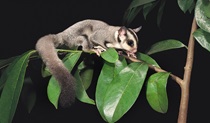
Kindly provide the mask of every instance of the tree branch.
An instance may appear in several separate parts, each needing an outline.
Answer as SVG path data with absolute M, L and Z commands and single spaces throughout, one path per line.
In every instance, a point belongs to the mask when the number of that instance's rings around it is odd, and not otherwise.
M 178 123 L 186 123 L 187 119 L 188 106 L 189 98 L 189 93 L 191 73 L 193 64 L 194 52 L 194 44 L 195 40 L 193 36 L 193 32 L 197 29 L 197 26 L 195 18 L 194 18 L 192 23 L 191 32 L 188 45 L 188 50 L 187 54 L 186 63 L 184 70 L 185 70 L 184 72 L 183 81 L 180 85 L 181 89 L 181 97 L 180 106 L 179 110 Z
M 150 64 L 146 63 L 147 64 L 149 68 L 157 72 L 168 72 L 168 71 L 165 70 L 161 68 L 154 66 Z M 169 72 L 169 73 L 170 73 L 170 77 L 176 82 L 180 85 L 181 84 L 183 80 L 177 76 L 173 74 Z M 144 61 L 131 57 L 129 57 L 123 54 L 119 54 L 121 55 L 127 59 L 128 59 L 134 62 L 144 62 L 145 63 Z

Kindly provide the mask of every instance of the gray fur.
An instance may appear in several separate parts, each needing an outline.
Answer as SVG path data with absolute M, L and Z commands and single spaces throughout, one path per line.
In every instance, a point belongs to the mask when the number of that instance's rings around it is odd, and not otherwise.
M 116 32 L 122 27 L 118 26 L 111 26 L 104 22 L 97 20 L 91 20 L 87 19 L 76 23 L 65 30 L 64 31 L 57 34 L 50 34 L 42 37 L 37 41 L 36 45 L 36 49 L 43 61 L 46 65 L 52 74 L 56 79 L 59 83 L 61 87 L 61 94 L 59 98 L 59 102 L 60 106 L 65 107 L 69 107 L 75 100 L 75 79 L 67 69 L 59 58 L 56 51 L 56 48 L 60 46 L 65 45 L 69 47 L 70 48 L 76 46 L 82 46 L 82 50 L 86 52 L 95 51 L 99 56 L 102 49 L 106 49 L 109 47 L 113 47 L 118 49 L 122 49 L 129 50 L 131 54 L 135 51 L 136 53 L 136 46 L 137 48 L 136 44 L 133 51 L 133 49 L 126 49 L 125 48 L 121 46 L 126 44 L 121 44 L 117 41 Z M 134 35 L 132 39 L 137 39 Z M 133 42 L 137 43 L 137 40 Z M 124 39 L 129 39 L 129 37 Z M 127 47 L 129 48 L 129 46 L 125 46 Z M 132 33 L 131 35 L 128 36 L 132 36 Z

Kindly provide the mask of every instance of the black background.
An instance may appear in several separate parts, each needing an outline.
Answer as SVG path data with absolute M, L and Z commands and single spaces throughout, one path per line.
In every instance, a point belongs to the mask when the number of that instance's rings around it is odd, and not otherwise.
M 34 2 L 7 2 L 0 5 L 0 28 L 1 32 L 0 57 L 1 59 L 19 55 L 29 50 L 34 48 L 36 41 L 42 36 L 51 33 L 58 33 L 78 21 L 89 18 L 102 20 L 112 25 L 122 25 L 122 19 L 125 11 L 130 3 L 130 0 L 106 0 L 102 1 L 96 0 L 70 1 L 68 2 L 59 2 L 55 3 L 51 2 L 42 2 L 38 1 Z M 24 102 L 20 101 L 12 123 L 52 123 L 87 122 L 94 122 L 101 123 L 105 122 L 101 117 L 95 106 L 76 101 L 72 107 L 68 109 L 58 109 L 56 110 L 48 100 L 46 94 L 46 90 L 47 80 L 40 77 L 40 66 L 33 68 L 29 66 L 30 74 L 37 85 L 37 99 L 36 104 L 30 114 L 28 115 Z M 138 15 L 129 27 L 134 28 L 141 25 L 144 28 L 138 34 L 140 42 L 139 47 L 139 52 L 144 52 L 152 44 L 158 41 L 169 39 L 176 39 L 181 41 L 187 45 L 193 17 L 193 14 L 188 13 L 184 14 L 179 8 L 176 0 L 171 0 L 166 2 L 166 5 L 160 29 L 156 26 L 157 10 L 156 8 L 148 17 L 146 21 L 143 18 L 142 14 L 138 14 Z M 209 108 L 209 103 L 208 99 L 209 87 L 209 69 L 210 53 L 204 49 L 196 42 L 195 45 L 195 52 L 193 68 L 190 87 L 190 96 L 188 114 L 188 123 L 191 123 L 196 121 L 203 122 L 209 122 L 208 114 Z M 121 123 L 133 123 L 137 122 L 148 123 L 154 122 L 169 123 L 176 123 L 179 109 L 180 93 L 180 89 L 177 83 L 170 79 L 169 80 L 167 86 L 169 102 L 168 112 L 164 114 L 159 113 L 152 110 L 145 98 L 145 90 L 144 86 L 138 99 L 133 106 L 118 122 Z M 162 68 L 182 78 L 186 59 L 186 49 L 182 48 L 183 49 L 172 50 L 152 55 Z M 94 98 L 95 86 L 96 82 L 94 82 L 88 92 L 91 98 Z

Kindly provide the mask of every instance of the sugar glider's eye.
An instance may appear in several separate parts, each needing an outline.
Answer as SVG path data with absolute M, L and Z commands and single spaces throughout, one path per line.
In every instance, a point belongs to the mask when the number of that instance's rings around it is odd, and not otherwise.
M 134 41 L 132 40 L 128 40 L 127 43 L 129 46 L 133 47 L 134 45 Z

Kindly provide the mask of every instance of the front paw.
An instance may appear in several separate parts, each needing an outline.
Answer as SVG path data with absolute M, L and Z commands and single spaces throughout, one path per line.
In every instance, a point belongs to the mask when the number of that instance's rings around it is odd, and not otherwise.
M 94 46 L 93 49 L 96 49 L 101 52 L 106 51 L 106 49 L 100 46 Z
M 134 53 L 128 52 L 126 52 L 127 56 L 130 57 L 137 58 L 137 57 Z
M 99 57 L 101 53 L 105 51 L 106 51 L 106 49 L 100 46 L 94 46 L 92 50 L 91 48 L 91 51 L 95 52 Z

